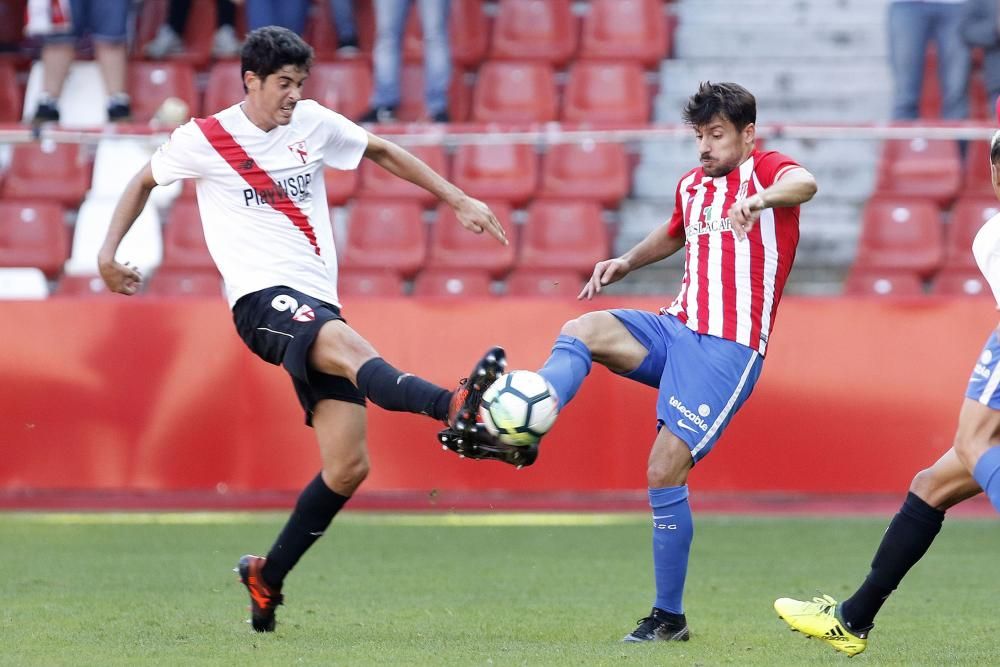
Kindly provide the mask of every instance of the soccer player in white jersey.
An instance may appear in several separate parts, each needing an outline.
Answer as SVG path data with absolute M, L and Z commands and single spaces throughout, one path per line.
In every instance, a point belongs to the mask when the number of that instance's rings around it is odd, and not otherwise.
M 755 147 L 756 101 L 750 92 L 735 83 L 703 83 L 687 103 L 683 120 L 694 129 L 700 163 L 677 183 L 672 217 L 622 256 L 597 263 L 579 298 L 590 299 L 631 272 L 685 249 L 685 273 L 678 297 L 658 313 L 633 310 L 592 311 L 565 324 L 541 372 L 559 397 L 560 408 L 572 399 L 595 361 L 625 377 L 659 389 L 656 413 L 657 429 L 648 460 L 647 477 L 652 514 L 655 591 L 653 610 L 624 641 L 687 640 L 689 635 L 682 599 L 693 529 L 686 482 L 690 469 L 708 454 L 737 410 L 749 396 L 759 376 L 779 300 L 794 257 L 799 235 L 799 207 L 817 192 L 814 176 L 787 156 Z
M 854 655 L 864 651 L 877 613 L 913 565 L 922 558 L 940 530 L 948 509 L 984 491 L 995 509 L 1000 512 L 1000 356 L 1000 329 L 993 329 L 974 366 L 959 415 L 953 446 L 931 466 L 915 474 L 901 508 L 891 521 L 875 553 L 869 574 L 854 594 L 840 603 L 826 594 L 807 602 L 783 597 L 775 601 L 774 608 L 791 627 L 811 637 L 819 638 L 843 653 Z M 1000 215 L 995 215 L 985 223 L 975 237 L 971 251 L 1000 306 Z M 1000 199 L 1000 131 L 991 139 L 990 160 L 994 193 Z
M 475 413 L 484 386 L 504 369 L 503 349 L 493 347 L 476 365 L 468 383 L 451 392 L 391 366 L 342 318 L 336 288 L 337 264 L 322 175 L 323 166 L 352 170 L 366 157 L 395 175 L 421 186 L 452 206 L 461 224 L 471 232 L 491 234 L 499 243 L 507 243 L 504 231 L 486 204 L 471 198 L 400 147 L 374 135 L 314 101 L 300 99 L 312 60 L 312 49 L 291 30 L 270 26 L 250 32 L 241 53 L 245 100 L 206 118 L 197 118 L 179 127 L 128 185 L 115 210 L 98 260 L 100 272 L 110 290 L 131 296 L 139 289 L 142 277 L 135 268 L 114 259 L 119 244 L 143 208 L 152 188 L 186 178 L 194 179 L 207 246 L 222 275 L 237 330 L 249 348 L 268 363 L 285 365 L 319 444 L 323 471 L 304 488 L 293 513 L 266 557 L 244 556 L 237 567 L 251 597 L 252 623 L 256 631 L 273 631 L 284 578 L 367 476 L 365 398 L 386 409 L 422 413 L 453 426 L 458 414 Z

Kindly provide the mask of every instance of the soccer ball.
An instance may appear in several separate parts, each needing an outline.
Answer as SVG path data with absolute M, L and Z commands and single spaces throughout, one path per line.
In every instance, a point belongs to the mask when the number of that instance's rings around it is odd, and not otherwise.
M 532 371 L 518 370 L 500 376 L 484 393 L 479 412 L 481 419 L 488 432 L 496 436 L 504 443 L 521 446 L 529 446 L 537 442 L 554 424 L 558 411 L 558 402 L 554 390 L 542 376 Z

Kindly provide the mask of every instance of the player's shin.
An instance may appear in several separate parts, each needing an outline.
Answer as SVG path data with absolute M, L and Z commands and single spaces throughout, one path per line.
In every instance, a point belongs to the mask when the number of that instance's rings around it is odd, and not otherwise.
M 653 488 L 648 489 L 649 501 L 652 509 L 653 531 L 653 557 L 656 592 L 654 607 L 675 614 L 683 614 L 682 600 L 690 549 L 693 537 L 693 522 L 688 499 L 688 486 Z
M 842 620 L 850 631 L 866 632 L 873 624 L 876 615 L 887 598 L 898 586 L 908 571 L 926 552 L 940 530 L 945 513 L 929 505 L 911 491 L 886 530 L 872 562 L 870 573 L 854 595 L 841 603 L 840 610 Z
M 295 565 L 301 557 L 326 530 L 335 516 L 350 498 L 332 491 L 322 479 L 322 475 L 317 475 L 305 488 L 299 496 L 295 508 L 268 554 L 260 575 L 268 585 L 280 589 L 286 575 Z
M 994 508 L 1000 513 L 1000 446 L 995 446 L 986 450 L 981 456 L 974 467 L 973 476 L 988 497 Z
M 590 351 L 584 343 L 576 337 L 565 335 L 559 335 L 552 349 L 550 356 L 538 373 L 544 377 L 554 389 L 559 402 L 559 409 L 563 408 L 576 394 L 591 369 L 592 359 Z
M 371 402 L 384 409 L 392 411 L 402 411 L 428 415 L 437 420 L 444 420 L 447 416 L 451 392 L 414 375 L 400 371 L 378 356 L 366 362 L 357 371 L 357 386 Z

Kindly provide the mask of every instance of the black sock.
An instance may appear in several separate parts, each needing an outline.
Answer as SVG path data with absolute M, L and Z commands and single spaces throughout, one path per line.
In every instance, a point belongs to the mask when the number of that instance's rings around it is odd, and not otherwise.
M 305 488 L 299 496 L 295 508 L 268 554 L 266 562 L 262 569 L 262 577 L 268 585 L 280 588 L 286 575 L 295 565 L 301 557 L 324 532 L 335 516 L 349 499 L 331 490 L 324 482 L 321 475 L 317 475 Z
M 402 411 L 428 415 L 435 419 L 442 420 L 446 418 L 452 392 L 446 390 L 416 376 L 400 371 L 378 356 L 364 363 L 357 372 L 357 385 L 367 398 L 380 407 L 392 411 Z
M 871 628 L 876 615 L 887 598 L 897 587 L 911 567 L 922 558 L 940 530 L 945 516 L 944 512 L 932 507 L 911 492 L 907 496 L 900 510 L 893 519 L 886 530 L 872 562 L 870 573 L 857 591 L 842 603 L 840 610 L 842 618 L 849 628 L 861 631 Z

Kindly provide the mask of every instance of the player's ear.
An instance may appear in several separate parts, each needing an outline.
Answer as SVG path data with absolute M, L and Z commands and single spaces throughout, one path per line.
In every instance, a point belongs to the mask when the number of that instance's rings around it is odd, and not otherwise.
M 246 71 L 243 75 L 243 81 L 245 89 L 249 92 L 259 90 L 261 81 L 255 72 L 251 71 Z
M 742 134 L 744 142 L 748 144 L 753 144 L 755 141 L 755 131 L 756 133 L 755 123 L 750 123 L 742 130 Z

